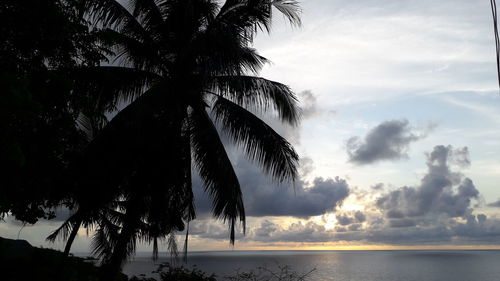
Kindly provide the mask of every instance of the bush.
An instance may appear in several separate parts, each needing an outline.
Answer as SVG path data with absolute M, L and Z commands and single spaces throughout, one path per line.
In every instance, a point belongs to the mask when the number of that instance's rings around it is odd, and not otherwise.
M 230 281 L 305 281 L 315 269 L 310 270 L 306 273 L 300 273 L 294 270 L 291 266 L 287 265 L 283 265 L 277 264 L 277 269 L 273 270 L 265 266 L 259 267 L 255 271 L 253 270 L 245 272 L 241 272 L 237 271 L 236 274 L 229 276 L 224 277 Z
M 259 267 L 255 270 L 241 272 L 238 270 L 235 274 L 227 276 L 218 280 L 239 281 L 305 281 L 315 269 L 310 270 L 306 273 L 299 273 L 290 266 L 277 264 L 277 269 L 271 269 L 266 266 Z M 198 269 L 188 269 L 184 267 L 175 267 L 167 263 L 159 266 L 158 270 L 152 273 L 160 273 L 160 281 L 217 281 L 216 275 L 212 274 L 210 275 Z M 129 281 L 157 281 L 154 278 L 132 277 Z

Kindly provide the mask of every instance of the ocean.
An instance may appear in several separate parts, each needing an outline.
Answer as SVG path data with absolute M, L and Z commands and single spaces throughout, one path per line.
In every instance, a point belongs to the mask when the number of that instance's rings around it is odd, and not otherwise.
M 221 280 L 237 271 L 247 271 L 263 266 L 274 269 L 279 265 L 283 266 L 287 265 L 300 273 L 306 273 L 314 269 L 308 276 L 306 280 L 315 281 L 445 281 L 500 281 L 500 251 L 234 251 L 232 252 L 193 252 L 188 254 L 188 263 L 183 266 L 192 268 L 194 266 L 208 273 L 214 273 Z M 143 274 L 149 277 L 155 277 L 150 273 L 158 267 L 150 258 L 139 255 L 124 267 L 124 272 L 129 276 Z M 169 258 L 161 258 L 155 263 L 170 262 Z

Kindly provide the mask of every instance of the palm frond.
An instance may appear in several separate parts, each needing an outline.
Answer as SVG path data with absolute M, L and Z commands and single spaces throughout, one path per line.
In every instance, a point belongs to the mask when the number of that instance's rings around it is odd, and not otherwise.
M 230 231 L 230 242 L 234 244 L 235 234 L 235 223 L 238 218 L 245 229 L 245 213 L 240 186 L 236 175 L 215 127 L 204 108 L 200 107 L 194 108 L 190 115 L 191 139 L 191 145 L 193 153 L 194 164 L 197 169 L 199 174 L 203 181 L 205 189 L 209 194 L 212 199 L 212 212 L 215 217 L 223 220 L 229 223 Z
M 284 15 L 289 21 L 292 25 L 299 26 L 301 25 L 301 20 L 300 16 L 301 10 L 298 1 L 292 0 L 273 0 L 272 5 Z
M 271 0 L 236 0 L 234 1 L 226 1 L 224 5 L 223 5 L 217 18 L 218 22 L 231 26 L 236 27 L 242 31 L 248 32 L 248 36 L 253 37 L 256 30 L 265 30 L 269 33 L 271 26 Z
M 89 143 L 94 138 L 95 130 L 91 118 L 82 113 L 81 112 L 78 116 L 76 121 L 78 126 L 80 130 L 84 133 L 87 140 Z
M 229 33 L 232 31 L 225 29 L 219 30 L 207 30 L 205 34 L 198 36 L 197 40 L 193 46 L 196 49 L 192 52 L 199 57 L 200 72 L 210 75 L 243 75 L 249 73 L 257 74 L 261 70 L 263 66 L 269 62 L 266 58 L 258 54 L 257 50 L 248 46 L 246 38 L 236 39 Z
M 111 256 L 114 246 L 118 240 L 119 234 L 120 226 L 108 219 L 106 216 L 102 216 L 99 221 L 99 227 L 96 231 L 92 239 L 91 244 L 92 253 L 96 255 L 98 258 L 102 258 Z
M 64 240 L 68 240 L 67 239 L 74 226 L 75 218 L 76 220 L 76 215 L 74 214 L 67 219 L 66 219 L 60 227 L 55 230 L 47 237 L 46 236 L 46 240 L 53 243 L 59 237 L 60 237 Z
M 178 249 L 176 240 L 175 233 L 170 233 L 168 236 L 167 244 L 167 248 L 169 251 L 170 252 L 172 261 L 175 261 L 178 257 Z
M 259 77 L 249 76 L 219 76 L 214 77 L 211 90 L 232 101 L 243 107 L 253 110 L 264 112 L 271 108 L 275 110 L 282 121 L 296 126 L 300 120 L 300 110 L 297 104 L 297 98 L 291 89 L 286 85 Z
M 118 62 L 120 65 L 135 68 L 139 70 L 147 71 L 152 73 L 161 74 L 165 67 L 157 62 L 163 60 L 159 55 L 159 53 L 154 44 L 143 42 L 124 33 L 111 29 L 105 29 L 98 32 L 97 36 L 99 37 L 102 43 L 112 49 L 114 52 L 113 62 Z
M 301 21 L 300 16 L 301 10 L 297 1 L 293 0 L 236 0 L 232 1 L 226 1 L 224 5 L 223 5 L 217 18 L 219 23 L 223 23 L 230 26 L 235 27 L 246 33 L 246 35 L 252 38 L 258 30 L 264 30 L 268 32 L 271 30 L 272 18 L 272 7 L 275 7 L 293 26 L 301 26 Z
M 85 6 L 92 20 L 98 25 L 105 27 L 112 28 L 115 30 L 132 34 L 144 40 L 150 40 L 149 34 L 147 31 L 133 15 L 129 10 L 118 1 L 114 0 L 85 0 Z
M 263 121 L 249 111 L 226 99 L 218 97 L 213 107 L 213 114 L 217 123 L 221 125 L 220 128 L 230 136 L 236 144 L 241 145 L 250 159 L 257 162 L 263 167 L 264 171 L 270 174 L 277 180 L 281 182 L 285 180 L 294 181 L 297 176 L 297 169 L 299 157 L 289 142 L 288 142 Z
M 133 16 L 139 20 L 144 28 L 153 34 L 161 34 L 159 27 L 164 24 L 163 16 L 161 11 L 158 5 L 159 5 L 158 1 L 152 0 L 131 0 L 131 8 L 133 12 Z
M 161 77 L 153 73 L 132 68 L 109 66 L 103 66 L 99 67 L 87 67 L 75 69 L 69 72 L 69 76 L 74 77 L 75 90 L 84 94 L 88 99 L 87 103 L 94 108 L 97 112 L 101 111 L 115 111 L 117 104 L 127 104 L 131 102 L 148 90 L 151 86 L 160 81 Z

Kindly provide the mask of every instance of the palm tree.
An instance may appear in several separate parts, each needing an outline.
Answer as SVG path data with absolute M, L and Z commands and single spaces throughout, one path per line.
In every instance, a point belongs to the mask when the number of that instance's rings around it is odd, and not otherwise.
M 79 69 L 73 72 L 80 90 L 86 91 L 90 101 L 85 113 L 91 116 L 101 116 L 105 112 L 118 112 L 92 139 L 81 160 L 75 167 L 77 186 L 74 198 L 75 214 L 50 238 L 55 238 L 58 234 L 69 235 L 67 252 L 80 226 L 95 227 L 94 251 L 101 256 L 110 273 L 120 269 L 123 261 L 134 251 L 136 240 L 152 242 L 157 250 L 157 241 L 182 230 L 195 216 L 191 183 L 192 165 L 202 180 L 206 191 L 212 199 L 214 217 L 228 223 L 230 229 L 229 242 L 234 243 L 236 222 L 240 221 L 245 229 L 245 215 L 240 185 L 218 133 L 218 128 L 278 182 L 292 181 L 296 179 L 298 157 L 292 146 L 256 115 L 263 112 L 272 112 L 283 122 L 296 125 L 300 117 L 295 96 L 288 86 L 259 77 L 258 72 L 267 61 L 251 47 L 255 35 L 259 30 L 270 31 L 273 7 L 283 14 L 293 24 L 300 25 L 298 3 L 292 0 L 227 0 L 223 4 L 215 0 L 129 0 L 126 6 L 115 0 L 87 0 L 86 7 L 90 16 L 102 30 L 100 36 L 102 44 L 114 49 L 115 58 L 112 65 Z M 169 239 L 171 248 L 175 249 L 174 239 Z

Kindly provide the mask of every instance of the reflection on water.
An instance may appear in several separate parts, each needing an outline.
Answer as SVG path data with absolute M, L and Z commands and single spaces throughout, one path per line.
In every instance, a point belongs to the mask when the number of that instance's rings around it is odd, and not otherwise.
M 273 268 L 278 264 L 285 265 L 290 265 L 299 272 L 306 272 L 314 268 L 318 269 L 310 275 L 312 281 L 324 281 L 328 280 L 343 281 L 472 281 L 476 280 L 485 281 L 500 281 L 500 251 L 254 251 L 250 252 L 242 251 L 240 252 L 206 252 L 190 253 L 188 267 L 196 266 L 203 271 L 212 272 L 219 276 L 225 276 L 239 270 L 250 270 L 263 265 Z M 124 272 L 130 275 L 148 273 L 156 268 L 154 264 L 148 257 L 138 257 L 125 267 Z M 168 262 L 169 258 L 161 260 L 158 262 Z

